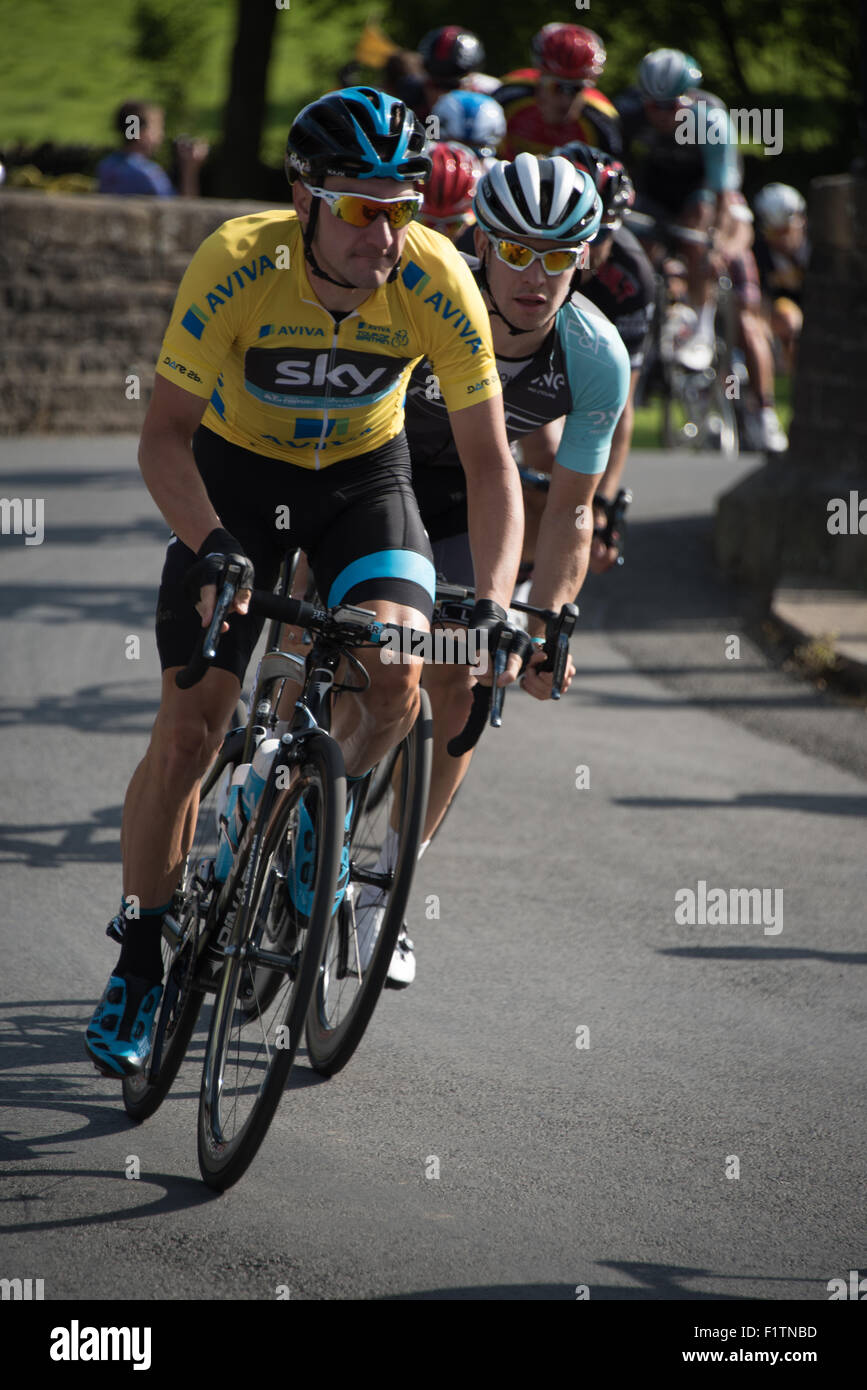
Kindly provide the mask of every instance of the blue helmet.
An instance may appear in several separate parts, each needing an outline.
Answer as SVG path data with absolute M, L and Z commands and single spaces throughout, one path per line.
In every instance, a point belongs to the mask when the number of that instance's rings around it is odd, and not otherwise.
M 477 92 L 461 89 L 444 94 L 433 106 L 431 114 L 439 120 L 439 139 L 446 142 L 455 141 L 468 146 L 483 157 L 492 157 L 506 132 L 506 117 L 502 107 L 493 97 Z
M 327 94 L 304 108 L 295 119 L 289 133 L 285 164 L 288 178 L 292 183 L 297 177 L 320 179 L 329 174 L 344 177 L 388 179 L 411 182 L 426 178 L 432 170 L 425 131 L 416 115 L 401 101 L 373 87 L 349 87 Z

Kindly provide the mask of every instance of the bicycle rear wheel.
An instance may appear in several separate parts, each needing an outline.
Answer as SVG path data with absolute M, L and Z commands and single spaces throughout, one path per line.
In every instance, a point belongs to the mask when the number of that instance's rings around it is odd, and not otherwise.
M 189 852 L 181 885 L 175 896 L 172 915 L 182 931 L 181 944 L 175 943 L 165 933 L 162 945 L 164 990 L 155 1026 L 153 1046 L 147 1067 L 141 1075 L 123 1078 L 122 1089 L 124 1106 L 132 1119 L 140 1123 L 155 1113 L 171 1088 L 187 1050 L 200 1012 L 203 995 L 195 986 L 194 975 L 198 932 L 207 915 L 213 884 L 213 865 L 218 843 L 220 802 L 225 781 L 229 777 L 243 749 L 243 731 L 236 730 L 226 736 L 214 762 L 202 780 L 193 844 Z
M 216 999 L 203 1072 L 198 1125 L 198 1153 L 201 1175 L 208 1186 L 221 1191 L 238 1181 L 257 1153 L 278 1105 L 297 1050 L 332 915 L 343 844 L 345 812 L 345 772 L 339 746 L 326 734 L 318 731 L 305 739 L 289 789 L 279 794 L 268 821 L 254 840 L 246 872 L 244 896 L 227 949 Z M 282 962 L 262 957 L 268 913 L 265 909 L 278 883 L 287 878 L 308 885 L 307 915 L 296 917 L 296 937 Z M 266 1002 L 257 998 L 256 975 L 264 962 L 280 972 L 278 987 Z
M 428 693 L 422 688 L 419 712 L 412 729 L 399 746 L 390 780 L 378 779 L 382 792 L 372 806 L 367 798 L 362 800 L 352 828 L 350 885 L 341 908 L 331 921 L 306 1025 L 308 1055 L 312 1067 L 323 1076 L 332 1076 L 346 1065 L 360 1043 L 382 990 L 408 902 L 426 812 L 433 744 L 432 720 Z M 363 928 L 360 932 L 355 905 L 362 885 L 374 890 L 369 905 L 385 909 L 367 965 Z M 397 820 L 398 841 L 392 867 L 378 867 L 390 823 Z

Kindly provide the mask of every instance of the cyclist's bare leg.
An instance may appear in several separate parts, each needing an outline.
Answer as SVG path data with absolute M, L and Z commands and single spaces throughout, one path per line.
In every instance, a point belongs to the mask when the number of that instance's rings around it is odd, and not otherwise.
M 418 712 L 422 662 L 420 657 L 410 657 L 405 661 L 385 661 L 386 650 L 367 649 L 355 653 L 370 676 L 370 687 L 366 692 L 336 699 L 332 722 L 332 733 L 341 746 L 348 776 L 362 776 L 409 732 Z M 379 621 L 424 631 L 429 631 L 429 622 L 419 610 L 382 599 L 365 599 L 362 595 L 353 605 L 374 611 Z
M 457 759 L 447 752 L 448 741 L 461 732 L 471 711 L 473 679 L 468 666 L 431 664 L 425 667 L 423 682 L 431 701 L 433 724 L 433 747 L 431 781 L 423 840 L 429 840 L 434 833 L 468 770 L 472 757 L 472 750 Z
M 739 310 L 739 320 L 740 334 L 750 383 L 761 405 L 773 405 L 775 400 L 774 362 L 771 342 L 766 322 L 757 311 L 742 305 Z
M 716 278 L 708 265 L 706 247 L 683 242 L 681 249 L 681 254 L 687 268 L 689 302 L 697 309 L 714 301 L 716 294 Z M 706 200 L 691 200 L 680 214 L 677 222 L 685 227 L 706 232 L 710 229 L 713 221 L 713 204 Z
M 198 784 L 218 749 L 240 694 L 240 683 L 233 674 L 212 667 L 199 684 L 187 691 L 180 691 L 173 680 L 178 668 L 171 668 L 163 674 L 162 697 L 148 749 L 132 777 L 125 799 L 121 835 L 124 870 L 124 894 L 137 896 L 142 909 L 160 906 L 171 899 L 192 839 L 198 800 Z

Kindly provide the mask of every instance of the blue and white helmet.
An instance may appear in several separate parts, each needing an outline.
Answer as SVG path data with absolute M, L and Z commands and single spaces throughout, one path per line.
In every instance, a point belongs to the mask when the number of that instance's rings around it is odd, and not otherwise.
M 431 164 L 425 131 L 414 112 L 401 101 L 380 90 L 369 87 L 349 87 L 329 93 L 303 108 L 294 121 L 287 140 L 286 171 L 291 183 L 296 177 L 322 179 L 326 174 L 413 182 L 430 176 Z
M 513 162 L 496 161 L 479 182 L 473 204 L 477 221 L 482 228 L 499 236 L 540 238 L 577 243 L 592 240 L 599 228 L 602 215 L 602 204 L 592 178 L 561 156 L 539 158 L 528 153 L 520 153 Z
M 431 114 L 439 121 L 439 140 L 444 141 L 456 141 L 468 146 L 482 157 L 492 157 L 506 132 L 506 117 L 502 106 L 491 97 L 478 92 L 466 90 L 457 90 L 444 94 L 433 106 Z

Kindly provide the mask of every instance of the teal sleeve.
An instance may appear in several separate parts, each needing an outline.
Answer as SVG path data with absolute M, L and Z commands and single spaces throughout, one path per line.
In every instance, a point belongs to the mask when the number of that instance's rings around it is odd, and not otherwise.
M 704 158 L 705 186 L 714 193 L 734 191 L 740 188 L 741 176 L 738 164 L 736 135 L 728 113 L 720 107 L 705 106 L 705 139 L 701 146 Z
M 630 368 L 628 352 L 614 326 L 595 309 L 591 316 L 570 302 L 558 314 L 558 328 L 564 347 L 573 410 L 567 416 L 556 460 L 563 467 L 582 473 L 597 474 L 605 471 L 614 430 L 628 397 L 630 384 Z

